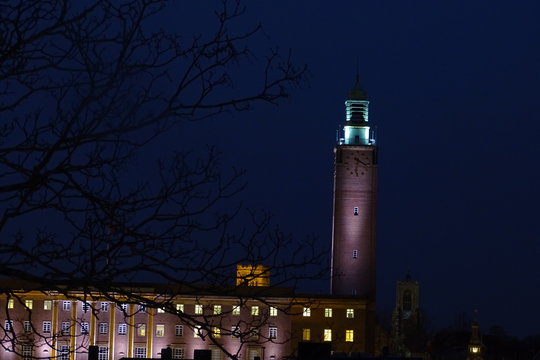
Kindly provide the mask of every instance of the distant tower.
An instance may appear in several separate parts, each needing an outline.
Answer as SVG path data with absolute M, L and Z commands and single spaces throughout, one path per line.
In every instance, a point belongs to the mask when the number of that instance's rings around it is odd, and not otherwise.
M 468 347 L 468 353 L 467 360 L 483 360 L 483 353 L 484 347 L 481 341 L 479 331 L 479 326 L 476 320 L 474 320 L 471 326 L 471 335 Z
M 419 282 L 412 280 L 408 273 L 405 280 L 397 281 L 396 288 L 396 304 L 392 314 L 391 349 L 392 353 L 407 356 L 424 351 L 425 345 L 425 341 L 422 324 L 422 316 L 419 305 Z
M 345 103 L 346 113 L 346 121 L 343 134 L 334 150 L 335 158 L 333 221 L 331 290 L 333 295 L 358 296 L 374 301 L 375 297 L 376 203 L 377 183 L 377 150 L 368 121 L 368 110 L 369 102 L 366 98 L 366 93 L 362 90 L 357 76 L 356 82 Z

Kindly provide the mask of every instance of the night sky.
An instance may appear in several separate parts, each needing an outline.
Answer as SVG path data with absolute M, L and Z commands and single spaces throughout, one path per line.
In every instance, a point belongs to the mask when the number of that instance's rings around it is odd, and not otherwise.
M 263 31 L 253 49 L 256 54 L 273 45 L 286 52 L 291 49 L 296 63 L 309 65 L 309 80 L 279 107 L 261 104 L 251 112 L 225 115 L 197 124 L 183 124 L 177 136 L 196 138 L 196 144 L 182 143 L 191 146 L 215 145 L 222 154 L 223 167 L 246 168 L 248 187 L 239 197 L 246 207 L 271 211 L 276 224 L 299 239 L 315 235 L 323 248 L 331 243 L 333 154 L 337 126 L 345 121 L 344 102 L 358 70 L 370 103 L 370 120 L 377 129 L 379 152 L 378 281 L 378 309 L 388 312 L 394 306 L 395 282 L 409 273 L 421 283 L 421 306 L 434 329 L 452 325 L 457 314 L 477 310 L 480 326 L 502 325 L 510 335 L 521 336 L 540 332 L 540 245 L 539 238 L 540 168 L 540 1 L 467 0 L 439 1 L 286 1 L 247 1 L 246 25 L 263 23 Z M 328 282 L 322 282 L 310 291 L 328 292 Z M 180 7 L 184 16 L 191 11 L 184 2 Z M 190 27 L 182 24 L 180 32 Z

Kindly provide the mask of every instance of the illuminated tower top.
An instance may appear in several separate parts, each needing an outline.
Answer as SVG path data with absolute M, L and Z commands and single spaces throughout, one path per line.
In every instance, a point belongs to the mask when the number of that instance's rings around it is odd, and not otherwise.
M 357 75 L 355 84 L 349 92 L 348 98 L 345 102 L 346 112 L 346 123 L 344 127 L 344 138 L 340 139 L 340 144 L 349 145 L 374 145 L 374 139 L 372 139 L 368 122 L 369 101 L 367 100 L 366 93 L 360 86 L 359 76 Z

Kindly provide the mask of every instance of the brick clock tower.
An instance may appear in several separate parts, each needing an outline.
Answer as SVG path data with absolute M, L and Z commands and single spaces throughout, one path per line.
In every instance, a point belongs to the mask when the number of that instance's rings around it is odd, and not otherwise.
M 375 279 L 376 263 L 376 237 L 377 149 L 368 120 L 368 112 L 369 102 L 364 91 L 362 90 L 357 76 L 356 82 L 345 103 L 346 113 L 346 120 L 343 132 L 334 150 L 335 157 L 332 254 L 332 266 L 331 289 L 333 295 L 346 296 L 357 296 L 374 302 L 376 293 Z

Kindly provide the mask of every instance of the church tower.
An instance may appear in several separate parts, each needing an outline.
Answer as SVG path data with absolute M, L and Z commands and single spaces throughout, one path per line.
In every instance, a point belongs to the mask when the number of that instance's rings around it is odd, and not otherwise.
M 333 222 L 331 291 L 333 295 L 358 296 L 370 300 L 375 301 L 376 229 L 377 160 L 377 151 L 368 120 L 368 111 L 369 103 L 364 90 L 362 90 L 357 76 L 356 82 L 345 103 L 346 119 L 343 134 L 335 148 Z

